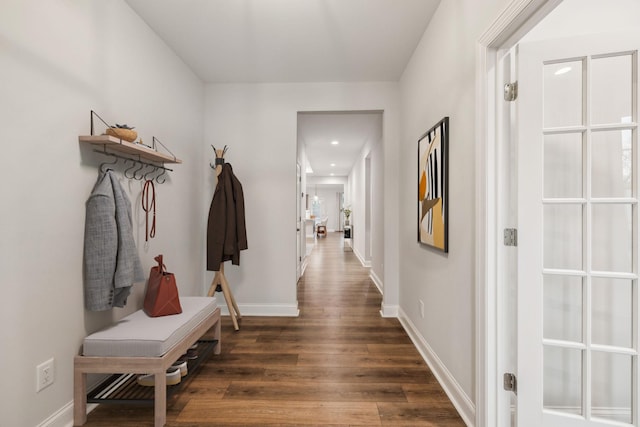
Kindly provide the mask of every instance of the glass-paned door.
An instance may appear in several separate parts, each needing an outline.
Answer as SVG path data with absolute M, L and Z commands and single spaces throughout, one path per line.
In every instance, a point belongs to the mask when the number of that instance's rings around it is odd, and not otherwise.
M 519 229 L 518 266 L 518 426 L 579 426 L 638 425 L 638 127 L 638 35 L 628 33 L 523 44 L 518 47 L 519 98 L 517 102 L 518 138 L 518 225 Z

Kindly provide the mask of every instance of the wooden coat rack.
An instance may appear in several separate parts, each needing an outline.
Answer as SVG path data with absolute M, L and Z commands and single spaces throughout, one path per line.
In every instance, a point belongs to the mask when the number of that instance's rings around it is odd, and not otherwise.
M 222 291 L 234 326 L 235 330 L 239 330 L 239 325 L 238 320 L 241 319 L 241 314 L 224 273 L 224 261 L 220 265 L 220 270 L 215 272 L 208 294 L 209 297 L 213 296 L 216 291 Z M 210 165 L 214 169 L 217 177 L 221 174 L 224 162 L 224 155 L 227 151 L 227 147 L 221 150 L 218 150 L 213 147 L 216 156 L 215 165 Z

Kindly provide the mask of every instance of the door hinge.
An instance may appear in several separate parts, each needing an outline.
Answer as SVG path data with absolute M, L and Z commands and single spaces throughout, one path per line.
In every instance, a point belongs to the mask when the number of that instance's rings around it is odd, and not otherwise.
M 504 390 L 509 391 L 513 391 L 516 395 L 517 393 L 517 379 L 515 374 L 511 373 L 505 373 L 503 376 L 503 384 Z
M 518 82 L 516 81 L 517 82 L 509 83 L 505 84 L 504 89 L 504 100 L 509 102 L 514 101 L 517 99 L 518 93 Z
M 504 245 L 507 246 L 517 246 L 517 229 L 513 228 L 507 228 L 505 229 L 504 230 Z

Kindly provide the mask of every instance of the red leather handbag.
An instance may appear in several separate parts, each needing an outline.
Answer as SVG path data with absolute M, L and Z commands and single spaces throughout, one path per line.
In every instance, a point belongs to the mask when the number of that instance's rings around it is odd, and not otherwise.
M 173 273 L 167 272 L 163 263 L 163 255 L 159 255 L 154 258 L 159 264 L 151 268 L 144 301 L 144 310 L 146 314 L 152 317 L 157 317 L 182 313 L 175 277 Z

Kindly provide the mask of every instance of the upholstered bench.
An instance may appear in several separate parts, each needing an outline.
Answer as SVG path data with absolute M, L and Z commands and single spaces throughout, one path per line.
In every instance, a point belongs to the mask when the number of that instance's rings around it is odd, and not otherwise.
M 82 354 L 74 358 L 74 425 L 79 426 L 85 423 L 87 418 L 86 409 L 87 402 L 86 375 L 90 373 L 134 373 L 155 375 L 154 390 L 154 423 L 156 427 L 164 426 L 166 422 L 166 370 L 200 338 L 213 327 L 213 338 L 218 340 L 213 353 L 220 354 L 220 312 L 215 297 L 181 297 L 182 314 L 152 318 L 140 310 L 122 319 L 113 325 L 90 335 L 84 339 Z

